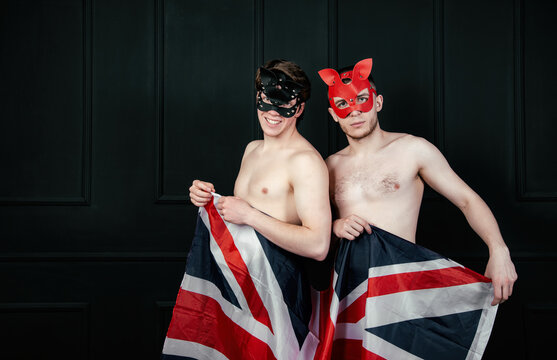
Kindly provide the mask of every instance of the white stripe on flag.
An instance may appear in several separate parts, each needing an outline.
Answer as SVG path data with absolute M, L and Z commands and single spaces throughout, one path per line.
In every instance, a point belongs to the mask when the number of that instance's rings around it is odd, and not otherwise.
M 238 225 L 224 221 L 221 217 L 233 239 L 234 243 L 247 267 L 256 289 L 269 315 L 274 334 L 266 337 L 265 341 L 278 359 L 287 358 L 292 360 L 299 356 L 298 341 L 294 332 L 287 306 L 282 295 L 282 291 L 258 238 L 253 228 L 245 225 Z M 200 208 L 199 214 L 209 231 L 211 239 L 211 251 L 216 260 L 219 267 L 228 281 L 242 308 L 252 316 L 244 294 L 227 264 L 223 254 L 210 231 L 211 227 L 207 212 L 204 208 Z M 213 194 L 215 206 L 221 196 L 217 194 Z
M 364 281 L 353 290 L 339 302 L 337 314 L 343 311 L 347 308 L 355 301 L 359 298 L 365 293 L 367 293 L 368 287 L 368 279 L 365 279 Z M 337 275 L 336 273 L 335 271 L 335 275 Z M 335 294 L 336 296 L 336 291 Z
M 418 360 L 423 359 L 414 355 L 373 334 L 366 331 L 365 333 L 365 337 L 362 344 L 364 348 L 371 352 L 380 356 L 386 359 L 395 359 L 414 360 Z
M 181 287 L 185 290 L 201 294 L 211 298 L 218 302 L 222 310 L 232 321 L 255 337 L 267 343 L 273 338 L 273 336 L 268 327 L 253 318 L 250 313 L 236 307 L 223 297 L 220 291 L 212 282 L 185 274 Z
M 191 356 L 199 360 L 229 360 L 226 356 L 215 349 L 198 343 L 187 341 L 170 338 L 167 337 L 165 340 L 163 350 L 163 354 L 169 355 L 173 355 L 185 357 Z
M 369 278 L 404 273 L 423 271 L 437 270 L 446 268 L 457 267 L 463 267 L 463 266 L 451 260 L 443 258 L 439 259 L 417 262 L 406 263 L 374 267 L 369 269 Z
M 253 228 L 249 226 L 237 225 L 226 222 L 225 223 L 249 271 L 256 289 L 269 315 L 271 323 L 275 336 L 269 344 L 273 351 L 277 359 L 295 359 L 298 355 L 298 341 L 294 332 L 288 309 L 283 297 L 282 291 L 265 253 L 257 236 Z
M 487 297 L 488 301 L 485 305 L 485 307 L 482 313 L 481 318 L 478 325 L 478 330 L 473 341 L 468 353 L 466 360 L 480 360 L 486 347 L 492 330 L 496 315 L 498 307 L 499 305 L 491 306 L 491 302 L 494 297 Z
M 246 311 L 249 311 L 248 303 L 239 284 L 238 283 L 234 275 L 228 266 L 225 258 L 219 246 L 213 236 L 211 232 L 211 228 L 209 219 L 208 214 L 204 208 L 200 208 L 199 215 L 204 223 L 209 232 L 210 238 L 210 250 L 217 264 L 223 275 L 227 281 L 236 297 L 239 303 L 240 307 Z
M 366 328 L 381 326 L 399 322 L 417 319 L 427 317 L 435 317 L 453 314 L 468 311 L 483 309 L 486 305 L 486 299 L 491 291 L 491 283 L 473 283 L 464 285 L 454 286 L 447 288 L 423 289 L 419 290 L 407 291 L 368 298 L 366 304 Z
M 364 327 L 365 318 L 356 323 L 345 323 L 337 324 L 335 335 L 335 339 L 362 340 L 362 346 L 369 351 L 386 359 L 393 359 L 416 360 L 421 359 L 383 339 L 365 330 Z

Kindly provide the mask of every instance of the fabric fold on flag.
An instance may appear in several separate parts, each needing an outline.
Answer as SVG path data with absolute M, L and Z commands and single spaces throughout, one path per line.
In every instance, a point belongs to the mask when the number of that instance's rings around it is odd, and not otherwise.
M 180 288 L 163 348 L 161 359 L 313 359 L 318 345 L 318 338 L 308 327 L 312 312 L 312 299 L 309 283 L 303 269 L 303 258 L 288 252 L 272 243 L 249 226 L 225 222 L 214 206 L 220 196 L 215 194 L 213 200 L 199 211 L 196 229 L 187 261 L 185 274 Z
M 491 306 L 493 291 L 491 280 L 449 259 L 372 225 L 372 234 L 364 233 L 354 241 L 342 240 L 337 253 L 331 288 L 319 294 L 319 331 L 321 341 L 315 359 L 481 359 L 489 338 L 498 306 Z

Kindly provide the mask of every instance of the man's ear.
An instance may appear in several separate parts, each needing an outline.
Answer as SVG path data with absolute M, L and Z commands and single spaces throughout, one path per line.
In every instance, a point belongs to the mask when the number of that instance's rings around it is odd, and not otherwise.
M 301 115 L 303 112 L 305 108 L 305 102 L 304 102 L 302 103 L 301 103 L 296 112 L 294 116 L 297 118 L 297 117 L 301 116 Z
M 339 118 L 338 116 L 330 106 L 328 109 L 329 114 L 330 114 L 334 121 L 338 123 L 339 122 Z
M 376 112 L 380 112 L 382 108 L 383 104 L 383 96 L 381 95 L 377 95 L 375 102 Z

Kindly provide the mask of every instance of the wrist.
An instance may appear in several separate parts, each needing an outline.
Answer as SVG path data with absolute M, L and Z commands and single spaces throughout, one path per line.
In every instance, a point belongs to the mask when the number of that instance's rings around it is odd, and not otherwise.
M 494 254 L 505 253 L 503 254 L 510 255 L 510 252 L 507 246 L 503 243 L 498 243 L 500 244 L 494 244 L 489 246 L 489 252 L 490 256 Z
M 244 223 L 247 225 L 254 227 L 256 222 L 257 216 L 259 212 L 258 210 L 249 205 L 246 208 L 246 210 L 244 218 Z
M 343 236 L 342 232 L 343 228 L 342 219 L 338 219 L 333 222 L 333 231 L 332 231 L 335 236 L 340 239 L 344 237 Z

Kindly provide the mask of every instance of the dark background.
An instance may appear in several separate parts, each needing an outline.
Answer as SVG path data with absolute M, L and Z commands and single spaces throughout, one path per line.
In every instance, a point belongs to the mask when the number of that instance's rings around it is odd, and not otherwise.
M 327 114 L 326 89 L 316 74 L 320 68 L 348 65 L 369 56 L 374 58 L 373 74 L 385 101 L 380 117 L 382 128 L 423 136 L 439 147 L 458 174 L 480 194 L 493 209 L 520 275 L 511 300 L 501 306 L 484 359 L 539 359 L 554 347 L 548 327 L 557 322 L 557 301 L 553 278 L 557 247 L 554 225 L 557 217 L 556 116 L 553 110 L 557 96 L 555 58 L 557 1 L 547 0 L 484 1 L 428 0 L 369 1 L 365 0 L 202 1 L 168 0 L 62 0 L 0 2 L 0 359 L 154 359 L 158 356 L 182 276 L 197 211 L 185 198 L 193 178 L 211 180 L 222 195 L 231 193 L 245 144 L 260 135 L 255 115 L 253 82 L 256 68 L 269 58 L 287 58 L 300 64 L 310 76 L 314 91 L 299 129 L 325 157 L 343 147 L 346 140 Z M 483 273 L 488 255 L 485 244 L 474 234 L 457 208 L 429 190 L 422 208 L 417 242 Z

